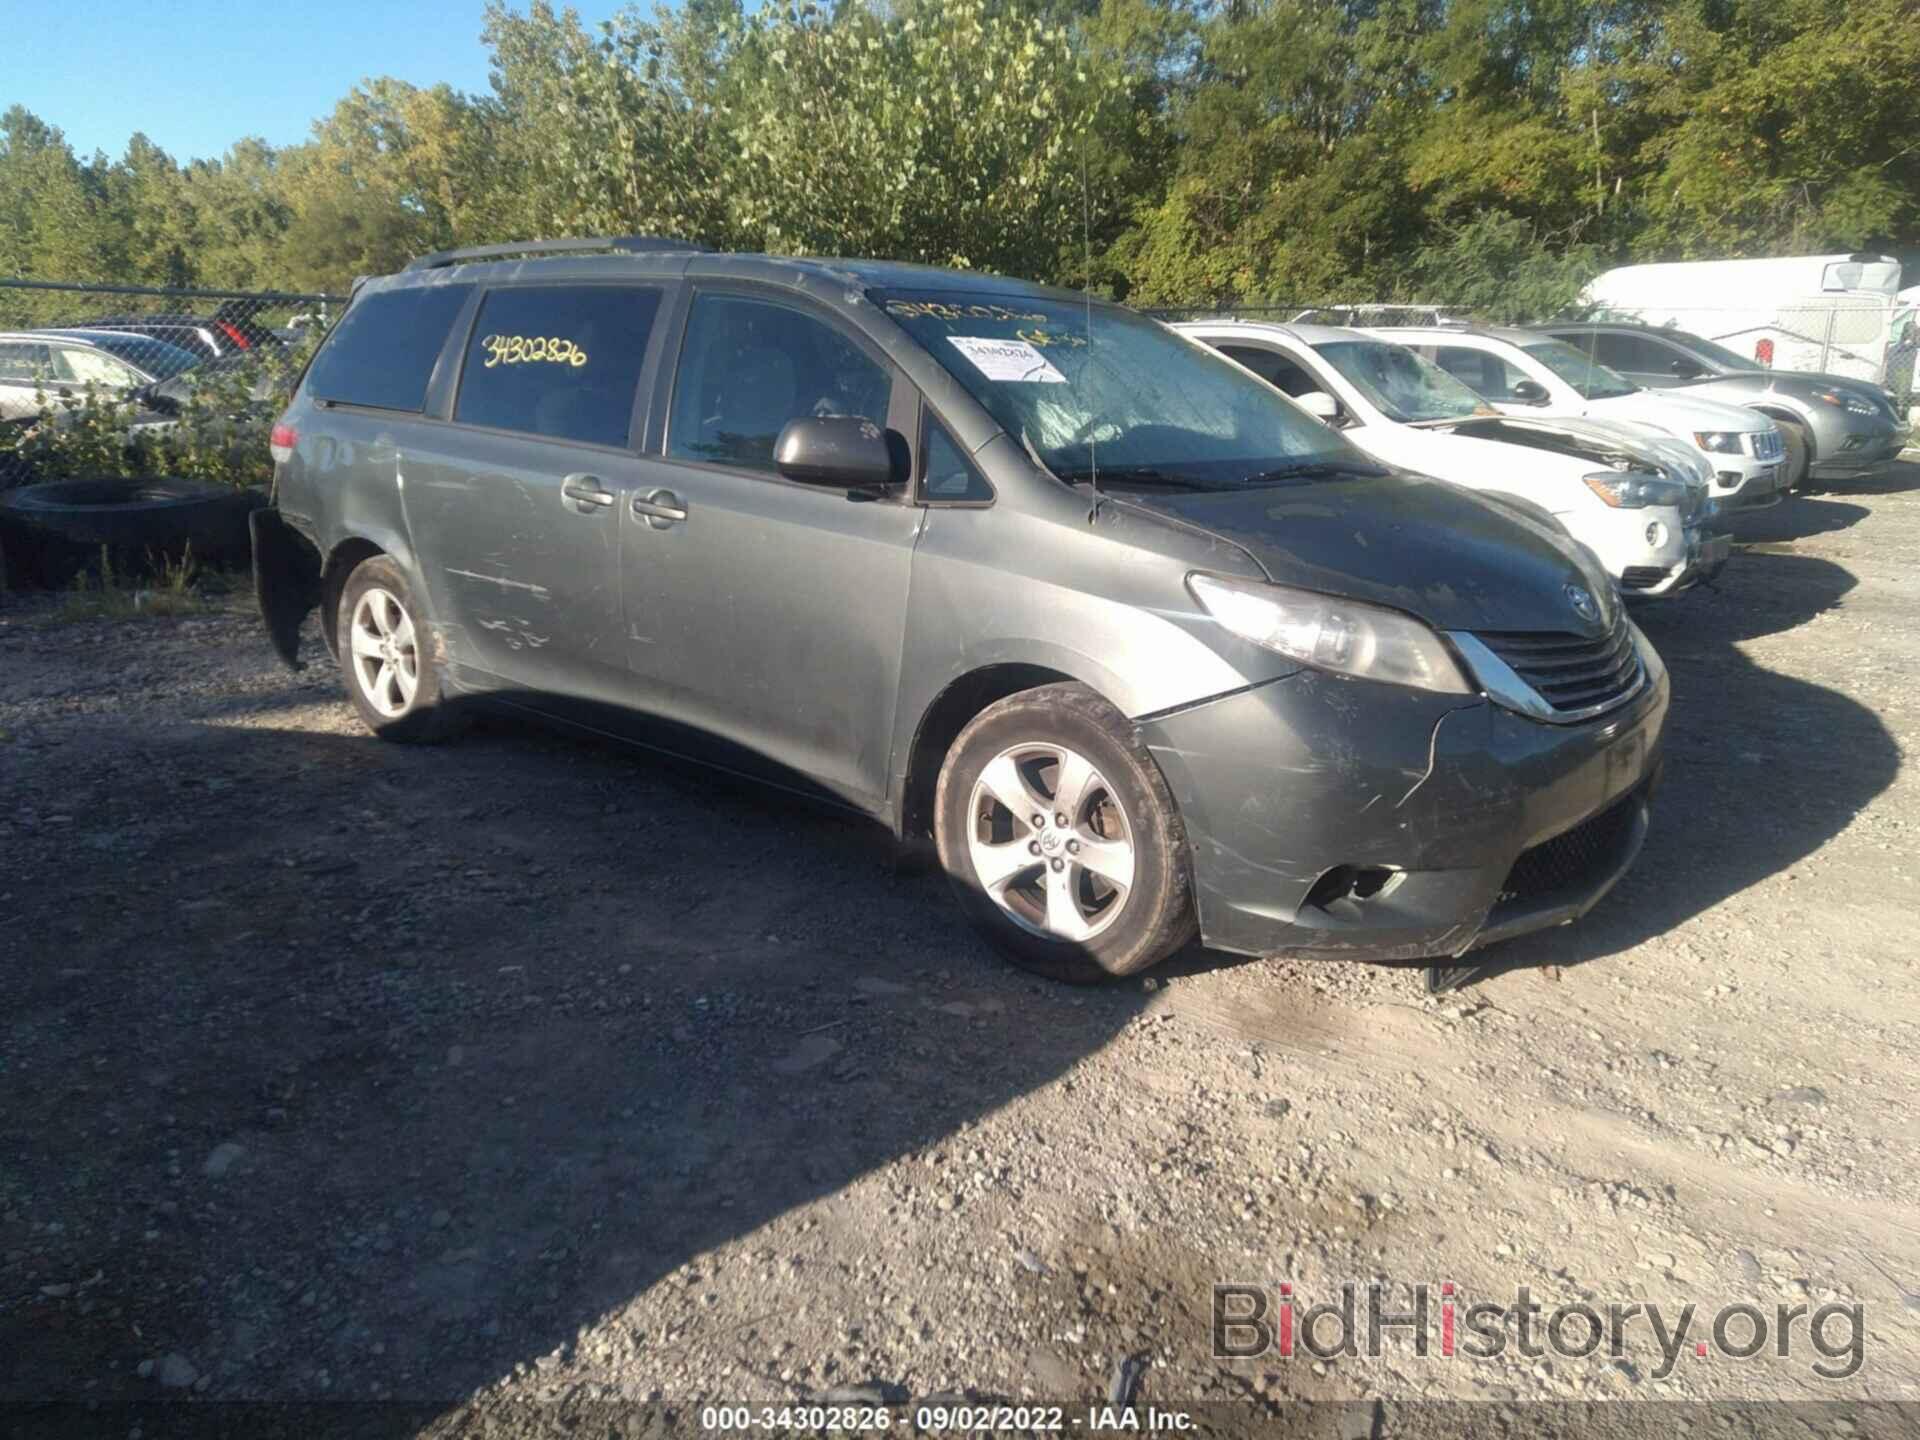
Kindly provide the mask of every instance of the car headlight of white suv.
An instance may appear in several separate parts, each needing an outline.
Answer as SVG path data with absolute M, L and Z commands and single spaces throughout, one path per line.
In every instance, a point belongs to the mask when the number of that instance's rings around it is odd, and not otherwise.
M 1743 453 L 1743 432 L 1695 432 L 1693 438 L 1702 449 L 1717 453 L 1738 454 Z
M 1660 476 L 1636 472 L 1598 472 L 1583 477 L 1586 484 L 1610 508 L 1638 509 L 1653 506 L 1669 506 L 1683 509 L 1688 498 L 1688 486 L 1683 482 Z

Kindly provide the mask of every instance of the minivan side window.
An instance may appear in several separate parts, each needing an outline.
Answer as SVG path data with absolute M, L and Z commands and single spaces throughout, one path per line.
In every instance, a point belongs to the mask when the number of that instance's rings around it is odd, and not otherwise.
M 891 395 L 892 376 L 846 336 L 822 320 L 788 306 L 726 294 L 697 294 L 689 318 L 675 383 L 667 445 L 669 457 L 774 472 L 774 444 L 787 421 L 808 416 L 861 416 L 885 427 Z
M 453 418 L 456 422 L 516 431 L 562 440 L 619 447 L 627 445 L 639 378 L 662 293 L 656 288 L 597 285 L 534 285 L 493 290 L 486 295 L 468 341 Z
M 470 285 L 427 285 L 385 290 L 363 295 L 350 306 L 316 356 L 304 382 L 304 392 L 316 400 L 416 413 L 423 408 L 432 372 L 454 322 L 472 291 Z

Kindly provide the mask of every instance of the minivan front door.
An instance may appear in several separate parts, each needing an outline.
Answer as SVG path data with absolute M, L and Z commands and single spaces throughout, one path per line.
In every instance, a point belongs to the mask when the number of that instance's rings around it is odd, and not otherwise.
M 627 655 L 639 704 L 674 724 L 661 743 L 802 791 L 874 812 L 885 797 L 912 556 L 923 514 L 907 493 L 862 494 L 786 481 L 773 468 L 773 443 L 788 420 L 811 415 L 860 415 L 904 431 L 910 387 L 876 351 L 813 308 L 752 293 L 702 289 L 693 296 L 674 378 L 663 456 L 641 462 L 645 477 L 621 512 Z

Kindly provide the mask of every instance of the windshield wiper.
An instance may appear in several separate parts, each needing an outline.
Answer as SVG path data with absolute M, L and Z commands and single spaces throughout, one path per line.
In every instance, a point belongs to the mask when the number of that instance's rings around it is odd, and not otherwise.
M 1370 462 L 1357 460 L 1318 458 L 1296 461 L 1245 476 L 1242 483 L 1248 485 L 1278 483 L 1293 480 L 1328 477 L 1373 478 L 1390 474 L 1389 468 Z
M 1186 489 L 1213 489 L 1220 488 L 1188 476 L 1184 476 L 1150 466 L 1103 466 L 1098 469 L 1098 477 L 1103 486 L 1109 482 L 1117 484 L 1138 484 Z M 1088 467 L 1074 468 L 1056 469 L 1052 472 L 1061 479 L 1073 483 L 1089 482 L 1095 473 Z

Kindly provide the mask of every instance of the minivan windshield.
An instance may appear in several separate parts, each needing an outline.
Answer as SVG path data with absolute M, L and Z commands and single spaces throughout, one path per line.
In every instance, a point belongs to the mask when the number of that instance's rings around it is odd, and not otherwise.
M 1476 392 L 1441 368 L 1404 346 L 1380 341 L 1341 341 L 1316 344 L 1313 348 L 1388 419 L 1401 423 L 1440 421 L 1493 412 Z
M 1324 481 L 1386 472 L 1330 429 L 1232 362 L 1154 322 L 1120 307 L 1019 294 L 881 291 L 872 297 L 1012 435 L 1064 481 L 1087 480 L 1097 470 L 1100 482 L 1207 489 Z
M 1635 393 L 1640 388 L 1562 340 L 1544 340 L 1519 347 L 1527 354 L 1547 367 L 1588 400 L 1611 398 Z

